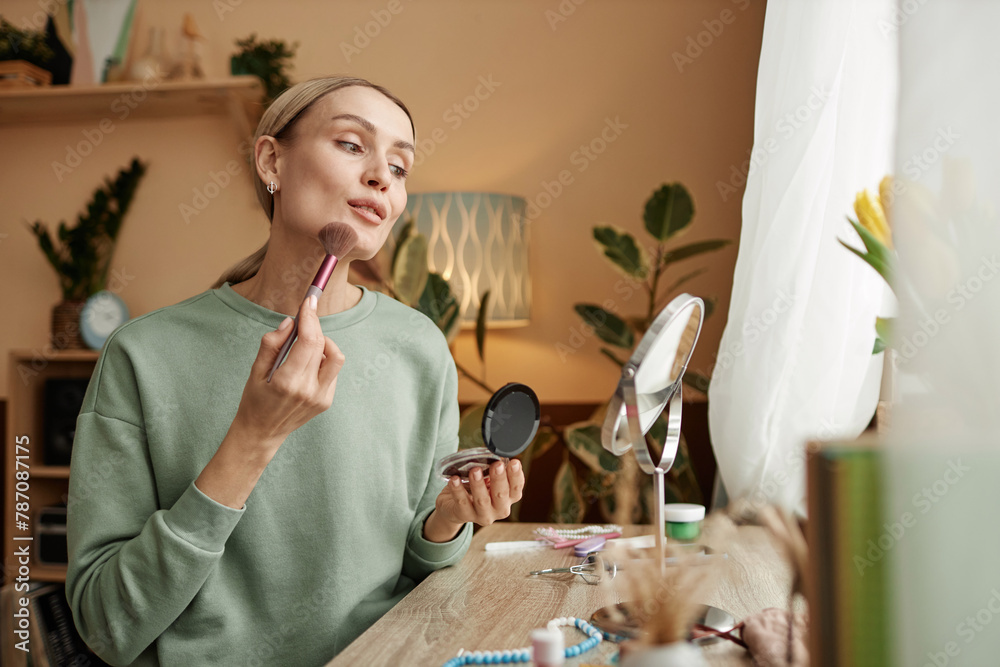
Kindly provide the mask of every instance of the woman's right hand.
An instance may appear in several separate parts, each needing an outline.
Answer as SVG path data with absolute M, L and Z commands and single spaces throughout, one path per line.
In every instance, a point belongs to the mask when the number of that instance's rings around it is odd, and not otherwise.
M 334 396 L 337 376 L 345 361 L 345 357 L 335 343 L 323 334 L 316 311 L 316 296 L 303 300 L 298 316 L 297 338 L 284 362 L 274 373 L 269 383 L 267 378 L 282 347 L 292 330 L 292 319 L 288 318 L 282 323 L 283 327 L 264 335 L 241 399 L 234 422 L 243 433 L 254 434 L 252 440 L 260 439 L 261 444 L 275 451 L 290 433 L 330 407 Z

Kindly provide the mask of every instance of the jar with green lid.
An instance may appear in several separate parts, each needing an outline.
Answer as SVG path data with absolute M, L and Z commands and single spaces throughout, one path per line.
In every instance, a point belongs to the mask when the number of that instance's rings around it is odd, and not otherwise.
M 681 503 L 664 504 L 664 513 L 665 529 L 667 538 L 680 542 L 687 543 L 693 542 L 700 537 L 702 522 L 705 516 L 705 507 L 697 504 Z

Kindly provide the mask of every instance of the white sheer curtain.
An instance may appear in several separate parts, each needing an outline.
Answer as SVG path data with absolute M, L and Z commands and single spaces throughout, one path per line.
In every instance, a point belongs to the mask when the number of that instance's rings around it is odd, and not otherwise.
M 709 391 L 709 423 L 719 471 L 729 498 L 747 497 L 753 503 L 775 503 L 805 515 L 804 443 L 811 438 L 853 437 L 860 433 L 873 416 L 878 397 L 883 354 L 872 356 L 875 319 L 891 296 L 878 274 L 837 242 L 838 236 L 861 247 L 845 216 L 851 214 L 855 194 L 866 187 L 876 192 L 881 177 L 892 170 L 898 59 L 893 0 L 768 0 L 756 93 L 754 143 L 744 199 L 741 238 L 727 325 L 720 346 Z

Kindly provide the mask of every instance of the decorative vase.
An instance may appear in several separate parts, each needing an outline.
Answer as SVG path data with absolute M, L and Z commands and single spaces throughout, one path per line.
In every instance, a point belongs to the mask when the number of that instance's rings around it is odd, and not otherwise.
M 171 63 L 164 50 L 165 32 L 164 28 L 150 27 L 149 32 L 149 41 L 145 54 L 133 62 L 129 70 L 130 76 L 133 81 L 144 81 L 148 79 L 159 80 L 163 79 L 169 71 Z
M 621 660 L 620 667 L 707 667 L 702 648 L 686 641 L 680 641 L 670 644 L 632 648 Z
M 88 349 L 80 333 L 80 325 L 81 311 L 86 303 L 86 299 L 71 299 L 62 301 L 54 306 L 52 310 L 51 331 L 51 346 L 55 349 Z

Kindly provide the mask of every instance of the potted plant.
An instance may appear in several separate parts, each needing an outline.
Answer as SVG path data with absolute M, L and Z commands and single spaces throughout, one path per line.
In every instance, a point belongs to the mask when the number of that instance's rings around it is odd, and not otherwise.
M 78 216 L 77 226 L 70 228 L 61 220 L 56 235 L 60 245 L 56 246 L 47 228 L 39 220 L 29 225 L 48 261 L 57 272 L 62 292 L 62 301 L 53 308 L 52 329 L 53 348 L 85 348 L 78 326 L 81 311 L 88 297 L 104 289 L 116 239 L 135 192 L 148 165 L 133 157 L 130 167 L 120 170 L 114 180 L 106 179 L 105 184 L 96 190 L 84 213 Z
M 290 47 L 282 40 L 257 41 L 255 33 L 246 38 L 235 40 L 239 51 L 231 57 L 230 63 L 232 75 L 241 75 L 252 74 L 261 79 L 265 88 L 265 106 L 291 85 L 286 69 L 291 67 L 291 61 L 299 44 L 295 41 Z
M 645 204 L 643 217 L 646 231 L 653 237 L 649 251 L 628 232 L 611 226 L 596 226 L 592 232 L 598 248 L 624 278 L 623 288 L 648 295 L 644 314 L 632 317 L 620 316 L 597 304 L 575 303 L 575 310 L 604 344 L 600 352 L 618 366 L 622 366 L 657 314 L 676 294 L 681 286 L 708 270 L 703 267 L 681 275 L 668 285 L 663 284 L 668 271 L 684 260 L 721 249 L 732 242 L 726 239 L 713 239 L 678 245 L 674 242 L 689 229 L 694 217 L 693 199 L 681 183 L 663 184 Z M 566 426 L 563 434 L 566 450 L 554 482 L 553 520 L 573 523 L 582 521 L 588 507 L 597 501 L 605 519 L 619 523 L 647 522 L 652 513 L 649 503 L 652 496 L 651 476 L 641 475 L 633 454 L 618 458 L 605 451 L 600 440 L 605 409 L 602 405 L 588 420 Z M 667 502 L 701 502 L 702 498 L 690 461 L 686 442 L 682 434 L 675 462 L 666 478 Z M 667 432 L 666 421 L 661 413 L 645 437 L 660 447 Z M 703 393 L 708 389 L 708 377 L 689 369 L 682 378 L 685 384 Z M 705 318 L 712 314 L 714 299 L 705 299 Z
M 54 53 L 46 42 L 46 35 L 43 31 L 20 30 L 0 17 L 0 88 L 23 87 L 48 85 L 53 75 L 43 67 L 54 57 Z

